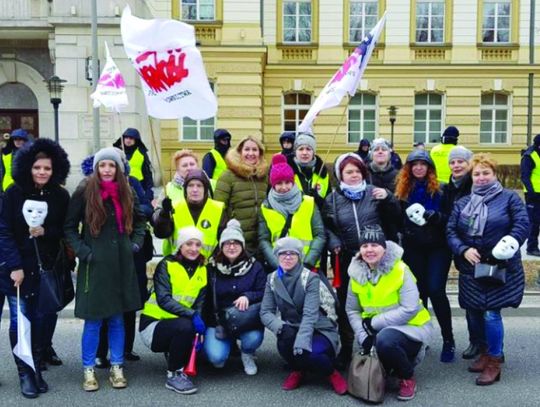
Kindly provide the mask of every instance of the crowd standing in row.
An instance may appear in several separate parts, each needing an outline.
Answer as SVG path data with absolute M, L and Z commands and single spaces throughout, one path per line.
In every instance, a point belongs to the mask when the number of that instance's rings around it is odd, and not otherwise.
M 32 350 L 35 370 L 15 355 L 23 396 L 33 398 L 49 389 L 41 373 L 48 365 L 62 364 L 51 345 L 57 312 L 43 312 L 40 285 L 40 269 L 56 269 L 59 258 L 78 259 L 75 316 L 84 320 L 82 339 L 83 388 L 87 391 L 99 390 L 95 367 L 110 367 L 110 383 L 115 389 L 128 386 L 123 370 L 124 360 L 140 360 L 133 350 L 136 311 L 142 309 L 138 329 L 141 340 L 153 352 L 165 353 L 167 363 L 166 388 L 184 395 L 198 390 L 185 371 L 194 341 L 212 366 L 221 370 L 238 346 L 246 375 L 259 372 L 253 356 L 262 343 L 266 328 L 277 336 L 277 350 L 291 371 L 282 386 L 285 391 L 299 387 L 307 373 L 326 377 L 337 394 L 346 394 L 347 384 L 340 372 L 351 360 L 354 349 L 376 350 L 386 371 L 400 379 L 399 400 L 411 400 L 416 393 L 415 367 L 422 359 L 434 329 L 428 309 L 430 303 L 438 322 L 443 343 L 439 361 L 449 363 L 455 359 L 455 343 L 446 285 L 452 259 L 459 272 L 459 304 L 466 312 L 470 346 L 461 355 L 466 359 L 477 358 L 468 370 L 479 373 L 477 385 L 489 385 L 500 379 L 504 359 L 501 308 L 519 306 L 524 292 L 524 277 L 519 248 L 529 237 L 528 253 L 539 256 L 538 241 L 540 178 L 540 134 L 523 156 L 522 171 L 526 191 L 527 209 L 516 193 L 503 188 L 497 179 L 497 163 L 487 154 L 475 154 L 458 144 L 459 130 L 450 125 L 430 154 L 419 144 L 403 162 L 385 139 L 361 140 L 358 152 L 341 154 L 334 163 L 335 186 L 322 158 L 316 154 L 316 140 L 311 134 L 284 132 L 280 138 L 283 150 L 267 164 L 262 143 L 250 136 L 231 147 L 231 133 L 221 128 L 214 132 L 215 147 L 201 160 L 189 149 L 173 154 L 174 176 L 156 200 L 153 195 L 152 168 L 138 129 L 128 128 L 113 147 L 104 148 L 82 163 L 84 178 L 71 197 L 63 187 L 70 168 L 66 152 L 48 138 L 30 142 L 25 130 L 15 130 L 2 152 L 0 216 L 0 290 L 10 306 L 10 341 L 13 349 L 17 344 L 17 297 L 32 326 Z M 150 224 L 157 238 L 163 238 L 163 258 L 155 269 L 151 291 L 147 289 L 146 265 L 153 253 Z M 46 202 L 49 209 L 43 224 L 28 227 L 22 208 L 29 202 Z M 499 268 L 505 283 L 481 280 L 483 267 Z M 333 286 L 327 277 L 329 263 L 333 271 Z M 532 220 L 534 237 L 529 235 L 529 216 Z

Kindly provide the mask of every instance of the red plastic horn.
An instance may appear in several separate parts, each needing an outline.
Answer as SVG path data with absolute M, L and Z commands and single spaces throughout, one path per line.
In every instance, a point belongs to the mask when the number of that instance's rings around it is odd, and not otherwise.
M 197 374 L 196 360 L 197 352 L 197 347 L 199 340 L 199 334 L 197 333 L 194 340 L 192 349 L 190 357 L 188 364 L 184 369 L 184 373 L 189 376 L 196 376 Z
M 334 275 L 332 286 L 335 288 L 340 288 L 341 284 L 340 262 L 339 258 L 339 254 L 335 254 L 335 258 Z

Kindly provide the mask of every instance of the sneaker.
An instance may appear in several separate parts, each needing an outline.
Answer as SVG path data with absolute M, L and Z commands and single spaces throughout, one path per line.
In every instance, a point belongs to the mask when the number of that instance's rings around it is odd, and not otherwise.
M 97 391 L 99 388 L 99 384 L 96 377 L 94 368 L 85 368 L 84 370 L 84 374 L 83 389 L 88 392 Z
M 241 354 L 241 358 L 244 368 L 245 373 L 248 375 L 256 375 L 258 371 L 257 365 L 255 363 L 253 356 L 253 354 L 250 354 L 242 352 Z
M 455 345 L 454 341 L 444 341 L 443 344 L 442 350 L 440 356 L 440 361 L 444 363 L 450 363 L 454 361 L 455 357 Z
M 283 384 L 282 387 L 283 390 L 293 390 L 299 387 L 302 379 L 303 377 L 303 373 L 299 371 L 293 371 L 288 375 Z
M 400 380 L 400 385 L 399 392 L 397 398 L 399 400 L 403 401 L 407 401 L 412 399 L 415 397 L 416 389 L 416 381 L 414 377 L 410 378 L 412 379 L 404 379 Z
M 346 381 L 340 373 L 336 370 L 333 371 L 333 372 L 328 378 L 335 392 L 339 395 L 343 395 L 347 392 L 348 386 L 347 382 Z
M 198 389 L 195 386 L 188 377 L 185 373 L 179 371 L 174 376 L 168 377 L 165 386 L 168 389 L 180 394 L 188 395 L 191 394 L 196 393 Z
M 109 380 L 113 388 L 118 389 L 122 389 L 127 387 L 127 381 L 123 373 L 123 368 L 119 365 L 112 365 L 110 371 L 110 375 Z

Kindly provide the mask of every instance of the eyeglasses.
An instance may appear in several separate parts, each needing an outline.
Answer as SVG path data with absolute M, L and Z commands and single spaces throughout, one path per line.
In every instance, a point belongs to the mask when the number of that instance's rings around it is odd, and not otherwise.
M 298 254 L 296 252 L 292 251 L 283 251 L 278 254 L 279 257 L 289 257 L 298 256 Z
M 239 246 L 242 244 L 238 241 L 234 240 L 229 240 L 231 241 L 227 241 L 222 244 L 225 246 Z

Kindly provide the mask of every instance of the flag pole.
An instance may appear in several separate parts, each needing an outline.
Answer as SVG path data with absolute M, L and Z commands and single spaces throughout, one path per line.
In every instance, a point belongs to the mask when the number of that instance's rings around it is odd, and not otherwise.
M 350 101 L 350 97 L 351 96 L 347 95 L 347 102 L 344 109 L 339 123 L 334 134 L 330 144 L 324 157 L 323 163 L 326 163 L 331 149 L 335 143 L 336 138 L 339 131 L 343 124 L 344 120 L 347 115 L 348 108 Z M 318 176 L 319 175 L 320 176 L 324 167 L 324 165 L 320 168 Z
M 118 109 L 115 109 L 118 123 L 118 129 L 119 127 L 121 146 L 122 150 L 124 153 L 125 155 L 125 149 L 124 138 L 122 134 L 122 130 L 121 123 L 120 113 Z
M 162 187 L 165 188 L 164 175 L 163 169 L 161 163 L 160 151 L 158 151 L 152 124 L 152 120 L 151 116 L 147 115 L 150 129 L 150 133 L 153 147 L 155 152 L 156 152 L 156 158 L 159 170 L 160 178 L 161 178 L 160 182 Z

